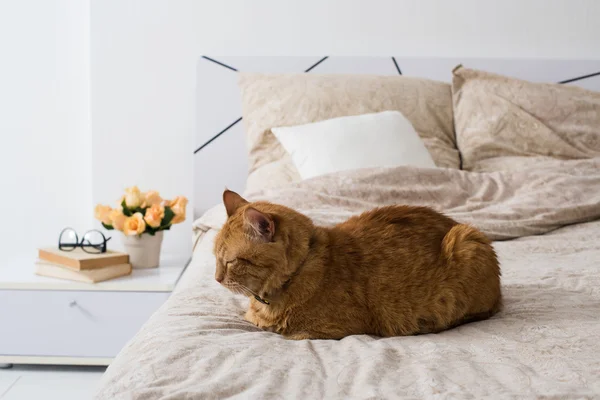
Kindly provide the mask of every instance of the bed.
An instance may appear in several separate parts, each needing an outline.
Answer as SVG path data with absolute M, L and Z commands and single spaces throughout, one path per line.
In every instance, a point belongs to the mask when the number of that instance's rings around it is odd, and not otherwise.
M 441 333 L 407 337 L 382 338 L 360 335 L 338 340 L 287 340 L 276 334 L 263 331 L 242 319 L 248 300 L 221 288 L 214 278 L 213 239 L 227 217 L 218 200 L 194 222 L 194 257 L 171 298 L 157 311 L 106 370 L 97 399 L 338 398 L 385 399 L 406 398 L 600 398 L 600 152 L 600 93 L 570 85 L 539 84 L 459 66 L 453 71 L 451 85 L 422 78 L 359 75 L 242 74 L 240 81 L 249 173 L 245 195 L 250 200 L 267 200 L 290 206 L 310 216 L 318 224 L 333 225 L 370 208 L 398 203 L 429 206 L 459 221 L 476 226 L 492 238 L 501 263 L 504 309 L 491 319 L 467 324 Z M 395 109 L 409 119 L 437 165 L 428 168 L 408 165 L 347 169 L 303 180 L 294 160 L 273 135 L 271 128 L 305 124 L 346 115 L 350 116 Z M 402 63 L 393 58 L 393 66 L 400 72 Z

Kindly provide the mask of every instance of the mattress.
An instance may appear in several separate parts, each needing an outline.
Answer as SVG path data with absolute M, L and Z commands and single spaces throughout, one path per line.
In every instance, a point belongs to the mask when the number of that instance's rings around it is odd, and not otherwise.
M 191 399 L 234 398 L 286 399 L 291 398 L 363 399 L 426 398 L 600 398 L 600 169 L 597 161 L 563 163 L 547 170 L 482 174 L 440 169 L 423 170 L 406 167 L 356 172 L 299 183 L 280 191 L 274 190 L 252 194 L 251 199 L 270 199 L 299 209 L 321 224 L 333 224 L 367 208 L 393 202 L 430 205 L 463 222 L 472 223 L 492 237 L 501 263 L 504 310 L 489 320 L 470 323 L 441 333 L 407 337 L 380 338 L 364 335 L 352 336 L 339 340 L 287 340 L 276 334 L 263 331 L 242 319 L 248 300 L 219 286 L 214 279 L 215 260 L 212 251 L 213 240 L 224 218 L 222 208 L 214 209 L 195 225 L 200 235 L 192 261 L 175 292 L 122 351 L 103 376 L 97 399 Z

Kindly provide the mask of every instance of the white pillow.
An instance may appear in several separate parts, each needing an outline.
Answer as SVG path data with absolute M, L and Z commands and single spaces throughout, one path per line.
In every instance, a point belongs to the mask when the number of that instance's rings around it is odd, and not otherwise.
M 272 132 L 291 157 L 302 179 L 306 179 L 321 175 L 345 170 L 376 167 L 411 166 L 435 168 L 436 166 L 423 142 L 409 121 L 399 111 L 387 111 L 379 113 L 337 118 L 298 126 L 272 128 Z

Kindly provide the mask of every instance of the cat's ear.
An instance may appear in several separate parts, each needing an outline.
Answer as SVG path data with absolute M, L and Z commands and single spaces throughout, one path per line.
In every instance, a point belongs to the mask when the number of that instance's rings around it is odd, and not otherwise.
M 275 225 L 272 217 L 253 208 L 250 207 L 245 210 L 245 219 L 247 224 L 250 229 L 253 236 L 265 242 L 271 242 L 273 238 L 275 231 Z
M 223 202 L 227 212 L 228 217 L 232 216 L 238 208 L 249 203 L 245 199 L 235 192 L 226 189 L 223 194 Z

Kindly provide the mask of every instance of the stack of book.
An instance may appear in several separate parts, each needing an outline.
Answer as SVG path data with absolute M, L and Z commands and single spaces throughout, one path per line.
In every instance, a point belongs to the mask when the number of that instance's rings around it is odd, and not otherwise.
M 85 252 L 80 248 L 77 248 L 72 251 L 62 251 L 56 248 L 45 248 L 39 250 L 35 273 L 38 275 L 81 282 L 92 283 L 104 281 L 131 274 L 132 268 L 129 262 L 129 256 L 124 253 L 109 251 L 97 254 L 92 254 Z

